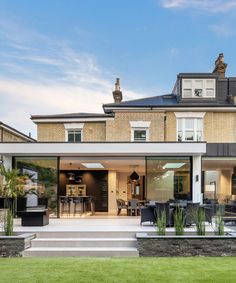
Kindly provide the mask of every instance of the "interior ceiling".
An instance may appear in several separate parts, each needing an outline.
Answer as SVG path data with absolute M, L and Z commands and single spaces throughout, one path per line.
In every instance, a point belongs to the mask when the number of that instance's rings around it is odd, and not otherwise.
M 210 170 L 208 171 L 215 170 L 233 170 L 234 167 L 236 167 L 236 159 L 216 159 L 210 160 L 211 159 L 207 160 L 203 160 L 202 163 L 202 167 L 204 171 Z
M 88 158 L 80 158 L 76 157 L 78 158 L 61 158 L 60 161 L 60 169 L 63 170 L 114 170 L 120 172 L 131 172 L 135 170 L 138 173 L 144 173 L 145 171 L 145 159 L 143 158 L 132 157 L 126 158 L 117 157 L 103 158 L 92 158 L 86 157 Z M 85 167 L 80 163 L 100 163 L 105 167 L 101 169 L 90 169 Z

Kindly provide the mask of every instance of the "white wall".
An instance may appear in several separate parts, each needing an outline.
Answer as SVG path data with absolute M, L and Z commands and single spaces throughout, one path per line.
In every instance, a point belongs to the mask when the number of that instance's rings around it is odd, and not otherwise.
M 193 167 L 192 170 L 193 174 L 192 179 L 192 198 L 193 202 L 198 202 L 202 203 L 203 200 L 201 192 L 201 155 L 196 155 L 198 156 L 193 156 L 192 161 L 193 159 L 192 166 Z M 197 179 L 198 177 L 198 181 Z
M 117 212 L 116 196 L 117 186 L 117 175 L 116 171 L 109 171 L 108 174 L 108 209 L 109 213 L 113 213 L 112 214 Z

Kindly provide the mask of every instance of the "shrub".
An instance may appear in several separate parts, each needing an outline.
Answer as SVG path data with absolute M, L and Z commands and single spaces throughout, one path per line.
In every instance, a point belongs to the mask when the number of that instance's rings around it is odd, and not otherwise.
M 174 221 L 175 235 L 183 235 L 184 233 L 184 229 L 185 219 L 183 211 L 183 209 L 181 209 L 181 208 L 177 206 L 177 207 L 174 214 Z
M 157 219 L 156 223 L 157 229 L 157 234 L 161 236 L 161 235 L 165 235 L 166 233 L 166 211 L 164 210 L 160 213 L 162 214 L 157 215 Z
M 195 218 L 196 227 L 197 231 L 197 235 L 205 235 L 205 213 L 204 209 L 200 208 L 199 207 L 196 211 Z
M 222 214 L 220 210 L 218 210 L 216 215 L 215 222 L 215 234 L 218 235 L 224 235 L 224 222 L 222 216 Z

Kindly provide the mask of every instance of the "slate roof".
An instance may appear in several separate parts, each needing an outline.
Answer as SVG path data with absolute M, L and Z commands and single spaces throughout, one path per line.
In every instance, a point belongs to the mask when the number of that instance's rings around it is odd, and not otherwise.
M 131 108 L 135 107 L 144 108 L 149 108 L 153 107 L 158 108 L 166 108 L 171 107 L 175 108 L 182 107 L 231 107 L 235 106 L 233 105 L 227 101 L 220 101 L 215 99 L 209 100 L 203 100 L 199 101 L 199 99 L 188 99 L 190 100 L 185 99 L 184 101 L 178 101 L 178 99 L 176 95 L 172 94 L 167 94 L 169 95 L 165 95 L 149 97 L 135 100 L 126 101 L 118 103 L 116 103 L 104 104 L 103 106 L 105 113 L 110 113 L 112 108 Z

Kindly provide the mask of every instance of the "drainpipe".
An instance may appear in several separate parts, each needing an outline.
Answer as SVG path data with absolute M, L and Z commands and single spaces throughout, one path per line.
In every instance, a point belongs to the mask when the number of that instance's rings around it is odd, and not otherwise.
M 164 114 L 164 142 L 166 142 L 166 114 Z

